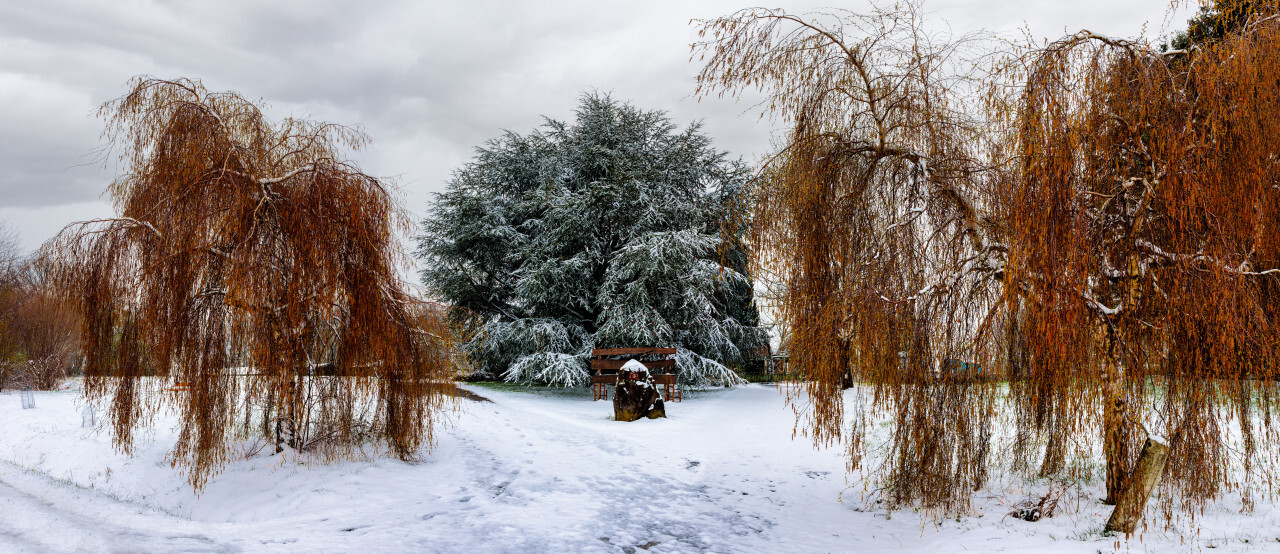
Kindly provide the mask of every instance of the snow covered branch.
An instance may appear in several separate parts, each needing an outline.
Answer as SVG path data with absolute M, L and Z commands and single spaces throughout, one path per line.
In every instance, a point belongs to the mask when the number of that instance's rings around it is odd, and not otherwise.
M 120 222 L 129 223 L 135 226 L 145 227 L 155 234 L 157 237 L 161 237 L 162 235 L 151 223 L 139 220 L 129 217 L 122 217 L 97 219 L 75 222 L 74 225 L 85 225 L 94 223 L 113 222 Z
M 1234 267 L 1212 256 L 1202 253 L 1197 253 L 1192 255 L 1171 253 L 1148 241 L 1140 239 L 1135 243 L 1153 254 L 1161 258 L 1176 262 L 1188 262 L 1192 263 L 1203 262 L 1217 267 L 1229 274 L 1244 276 L 1255 276 L 1280 275 L 1280 268 L 1257 271 L 1250 270 L 1251 264 L 1247 258 Z
M 278 183 L 289 179 L 301 173 L 315 171 L 316 169 L 316 164 L 308 164 L 293 170 L 283 175 L 275 177 L 257 179 L 257 183 L 264 185 L 268 185 Z

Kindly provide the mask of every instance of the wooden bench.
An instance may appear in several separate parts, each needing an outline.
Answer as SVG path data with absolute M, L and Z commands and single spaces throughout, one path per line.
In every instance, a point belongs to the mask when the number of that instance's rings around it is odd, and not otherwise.
M 682 402 L 682 391 L 677 388 L 677 376 L 674 372 L 675 366 L 674 356 L 676 352 L 676 348 L 612 348 L 592 350 L 590 364 L 593 400 L 608 400 L 608 386 L 616 383 L 618 370 L 630 359 L 636 359 L 649 369 L 655 384 L 663 386 L 663 400 Z

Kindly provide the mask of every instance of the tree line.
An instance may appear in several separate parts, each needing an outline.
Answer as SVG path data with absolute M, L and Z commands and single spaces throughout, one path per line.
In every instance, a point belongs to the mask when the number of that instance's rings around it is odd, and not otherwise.
M 50 284 L 37 259 L 22 252 L 17 235 L 0 222 L 0 388 L 29 388 L 43 390 L 58 387 L 76 363 L 76 340 L 78 336 L 75 319 L 62 297 Z

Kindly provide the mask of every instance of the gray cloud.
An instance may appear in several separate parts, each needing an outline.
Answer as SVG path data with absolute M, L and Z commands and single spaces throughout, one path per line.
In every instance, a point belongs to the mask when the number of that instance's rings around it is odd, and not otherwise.
M 367 4 L 334 0 L 262 2 L 244 0 L 110 3 L 87 0 L 10 0 L 0 3 L 0 213 L 33 248 L 71 220 L 108 215 L 109 207 L 99 195 L 118 168 L 100 157 L 100 122 L 92 116 L 97 105 L 123 93 L 123 83 L 136 74 L 201 78 L 211 90 L 233 90 L 268 101 L 271 117 L 298 116 L 362 125 L 374 140 L 369 150 L 354 156 L 370 173 L 400 178 L 409 210 L 424 213 L 431 192 L 442 190 L 451 172 L 471 157 L 474 148 L 506 129 L 524 133 L 542 122 L 542 115 L 567 120 L 581 93 L 599 89 L 648 109 L 667 109 L 680 125 L 700 118 L 719 147 L 751 160 L 767 151 L 770 128 L 747 101 L 691 98 L 698 66 L 689 62 L 689 43 L 697 37 L 688 20 L 728 14 L 744 5 L 730 0 L 695 3 L 670 0 L 613 3 L 593 1 L 517 2 L 486 0 L 467 2 L 386 1 Z M 1154 36 L 1166 18 L 1165 2 L 1098 0 L 1025 2 L 933 0 L 926 7 L 932 21 L 959 33 L 983 28 L 1008 34 L 1025 25 L 1035 34 L 1057 36 L 1065 29 L 1088 27 L 1099 32 L 1133 36 L 1149 20 L 1148 36 Z M 798 0 L 784 7 L 802 13 L 827 2 Z M 1178 25 L 1186 18 L 1185 11 L 1170 18 Z

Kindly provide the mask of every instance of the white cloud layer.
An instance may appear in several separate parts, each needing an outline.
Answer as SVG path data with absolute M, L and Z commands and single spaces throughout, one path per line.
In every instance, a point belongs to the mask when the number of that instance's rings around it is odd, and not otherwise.
M 647 109 L 666 109 L 680 125 L 700 119 L 718 147 L 752 161 L 767 152 L 771 124 L 746 102 L 692 98 L 698 65 L 689 61 L 689 43 L 697 38 L 690 19 L 717 17 L 747 5 L 727 0 L 616 2 L 574 0 L 535 2 L 484 0 L 461 2 L 395 0 L 383 2 L 206 0 L 101 2 L 93 0 L 5 0 L 0 5 L 0 217 L 20 233 L 25 247 L 34 248 L 71 220 L 107 216 L 111 210 L 100 194 L 118 168 L 103 157 L 96 106 L 123 93 L 125 81 L 137 74 L 202 79 L 210 90 L 236 90 L 249 97 L 267 99 L 272 117 L 301 116 L 363 126 L 375 142 L 356 158 L 368 173 L 399 178 L 409 210 L 421 216 L 433 192 L 442 190 L 452 170 L 467 162 L 476 146 L 508 129 L 524 134 L 547 117 L 566 120 L 583 91 L 602 90 Z M 1171 13 L 1168 0 L 1083 0 L 1073 1 L 933 0 L 925 5 L 932 25 L 959 33 L 984 29 L 1012 36 L 1024 27 L 1036 36 L 1055 36 L 1082 28 L 1123 36 L 1158 36 L 1168 20 L 1175 29 L 1189 16 L 1189 6 Z M 831 2 L 800 0 L 783 3 L 788 11 L 802 13 Z

